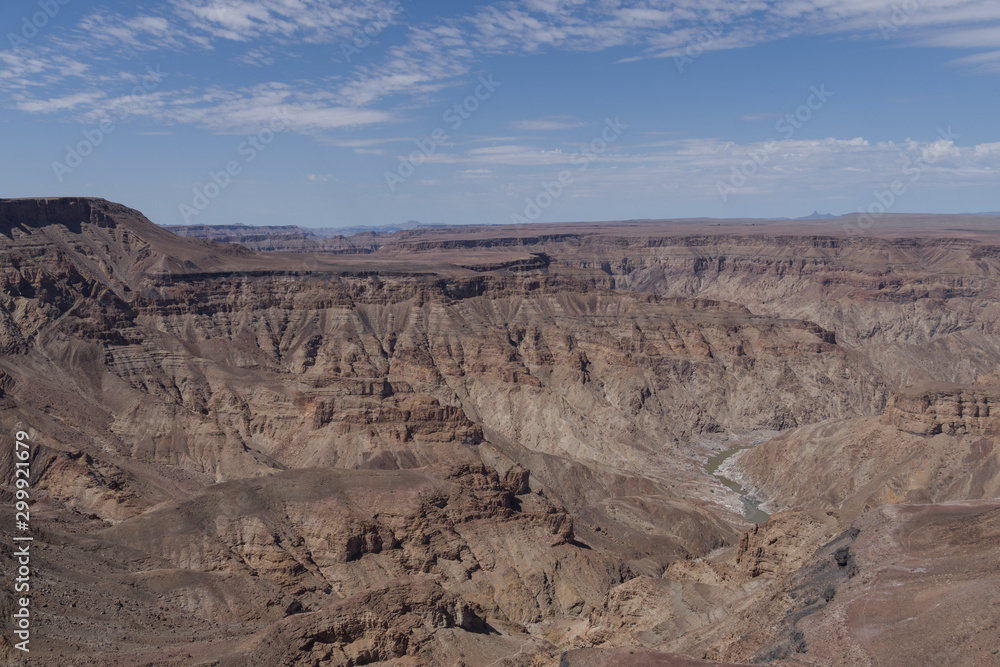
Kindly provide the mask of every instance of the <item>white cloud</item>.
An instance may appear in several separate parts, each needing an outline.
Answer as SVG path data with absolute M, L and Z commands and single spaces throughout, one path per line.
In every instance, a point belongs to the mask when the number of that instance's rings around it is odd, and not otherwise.
M 191 124 L 222 133 L 256 132 L 275 123 L 292 131 L 310 133 L 390 122 L 395 117 L 388 111 L 342 105 L 335 94 L 318 87 L 271 82 L 233 90 L 217 87 L 202 89 L 165 90 L 158 84 L 147 89 L 132 86 L 133 76 L 89 77 L 109 84 L 113 78 L 122 89 L 123 94 L 110 96 L 101 91 L 87 90 L 54 97 L 36 94 L 22 78 L 41 77 L 58 65 L 43 61 L 18 59 L 0 51 L 0 64 L 8 64 L 9 68 L 0 70 L 0 89 L 9 89 L 15 108 L 32 115 L 66 111 L 83 122 L 92 123 L 111 117 L 147 118 L 164 124 Z
M 0 90 L 9 91 L 19 89 L 52 87 L 57 88 L 69 78 L 84 79 L 91 76 L 89 65 L 63 55 L 55 54 L 45 50 L 40 50 L 35 55 L 27 55 L 22 51 L 0 51 Z
M 870 198 L 873 190 L 886 188 L 895 180 L 933 190 L 990 186 L 1000 171 L 1000 143 L 962 146 L 941 138 L 926 141 L 872 142 L 860 136 L 851 139 L 779 140 L 744 144 L 708 138 L 679 140 L 654 146 L 624 144 L 589 160 L 583 170 L 579 150 L 541 149 L 519 144 L 437 153 L 426 160 L 440 168 L 454 167 L 453 176 L 462 179 L 484 179 L 500 172 L 509 195 L 531 195 L 542 181 L 551 181 L 566 169 L 574 177 L 573 196 L 648 194 L 676 192 L 690 198 L 719 199 L 718 183 L 729 183 L 735 169 L 752 172 L 736 195 L 789 195 L 808 190 L 840 189 Z
M 1000 46 L 1000 24 L 992 26 L 962 29 L 958 28 L 935 32 L 931 35 L 921 40 L 923 44 L 930 46 L 952 48 L 975 48 L 994 49 Z
M 271 50 L 264 48 L 254 48 L 239 56 L 235 60 L 241 63 L 257 67 L 268 66 L 274 64 L 275 59 Z
M 987 158 L 1000 156 L 1000 142 L 996 142 L 992 143 L 989 143 L 977 145 L 975 149 L 977 157 Z
M 385 70 L 420 72 L 420 67 L 400 68 L 405 54 L 441 69 L 442 57 L 453 64 L 443 69 L 446 76 L 455 76 L 455 60 L 472 60 L 490 54 L 536 53 L 548 49 L 595 51 L 625 45 L 638 45 L 641 57 L 669 57 L 690 51 L 732 49 L 791 36 L 844 33 L 874 38 L 891 37 L 929 45 L 966 48 L 1000 48 L 1000 6 L 992 0 L 923 0 L 913 3 L 885 0 L 630 0 L 595 3 L 559 0 L 507 0 L 477 7 L 465 15 L 440 18 L 431 23 L 411 27 L 408 40 L 387 61 L 372 86 L 390 94 L 406 84 L 406 77 L 397 82 L 386 79 Z M 138 14 L 132 18 L 104 12 L 84 18 L 76 38 L 83 43 L 113 41 L 136 49 L 192 45 L 209 48 L 217 41 L 255 42 L 264 47 L 263 39 L 283 44 L 337 42 L 374 23 L 380 28 L 400 20 L 405 8 L 395 0 L 173 0 L 160 9 L 162 15 Z M 441 72 L 430 71 L 424 82 L 438 81 Z
M 313 93 L 306 93 L 285 84 L 268 83 L 237 91 L 214 90 L 188 97 L 176 94 L 148 95 L 141 100 L 149 104 L 132 110 L 137 115 L 144 115 L 163 122 L 193 124 L 219 132 L 230 133 L 255 132 L 276 123 L 292 131 L 305 133 L 342 128 L 347 128 L 386 122 L 392 119 L 392 115 L 386 111 L 340 106 Z
M 60 111 L 73 110 L 81 106 L 92 107 L 104 99 L 104 94 L 100 92 L 90 92 L 88 93 L 78 93 L 56 98 L 42 99 L 24 99 L 16 102 L 16 108 L 27 113 L 40 113 L 45 114 Z
M 273 37 L 286 40 L 297 39 L 312 43 L 326 43 L 349 36 L 355 29 L 374 22 L 382 24 L 393 21 L 402 9 L 398 2 L 379 0 L 172 0 L 171 4 L 175 12 L 194 30 L 208 34 L 212 38 L 243 42 L 262 37 Z
M 395 143 L 412 141 L 412 138 L 402 137 L 389 137 L 385 138 L 370 138 L 348 139 L 332 139 L 329 143 L 337 146 L 353 148 L 364 148 L 381 145 L 389 143 Z
M 922 0 L 916 13 L 898 15 L 899 0 L 746 0 L 736 3 L 719 0 L 634 0 L 594 3 L 547 0 L 521 0 L 481 6 L 465 16 L 442 19 L 439 23 L 411 27 L 406 42 L 392 48 L 381 65 L 362 69 L 341 91 L 350 104 L 367 105 L 392 95 L 426 95 L 453 83 L 465 74 L 476 61 L 492 55 L 531 54 L 553 49 L 594 51 L 635 44 L 641 53 L 622 62 L 644 57 L 663 58 L 745 47 L 782 38 L 818 34 L 844 34 L 879 39 L 886 37 L 943 46 L 1000 48 L 1000 6 L 991 0 Z M 883 32 L 884 23 L 892 29 Z
M 893 25 L 888 37 L 910 43 L 986 50 L 953 60 L 956 65 L 1000 70 L 1000 5 L 993 0 L 921 0 L 908 15 L 897 0 L 625 0 L 594 2 L 572 0 L 508 0 L 472 7 L 466 13 L 408 27 L 399 42 L 339 78 L 237 86 L 223 83 L 205 89 L 189 84 L 182 90 L 161 87 L 138 102 L 134 113 L 165 123 L 190 123 L 218 131 L 242 132 L 268 122 L 280 108 L 293 114 L 297 131 L 316 132 L 394 121 L 400 112 L 386 110 L 390 101 L 397 110 L 425 105 L 432 95 L 446 87 L 468 83 L 470 70 L 490 56 L 530 54 L 554 50 L 596 51 L 631 44 L 638 57 L 666 57 L 687 52 L 694 45 L 699 51 L 736 48 L 786 37 L 830 33 L 881 39 L 880 22 Z M 0 92 L 23 112 L 98 115 L 122 101 L 136 75 L 105 73 L 123 50 L 210 49 L 225 41 L 247 44 L 238 62 L 264 66 L 304 43 L 337 44 L 368 24 L 399 21 L 403 8 L 394 0 L 170 0 L 152 13 L 146 10 L 131 16 L 109 13 L 91 14 L 69 33 L 73 38 L 52 36 L 60 52 L 38 44 L 30 54 L 0 50 Z M 511 127 L 523 132 L 548 132 L 584 127 L 576 118 L 558 117 L 516 120 Z M 532 160 L 558 160 L 558 154 L 542 156 L 527 150 Z M 491 159 L 512 159 L 511 154 L 500 151 L 485 156 Z M 765 114 L 752 114 L 746 120 L 762 120 Z M 92 91 L 95 87 L 105 92 L 106 100 Z
M 511 152 L 486 164 L 505 173 L 498 190 L 521 210 L 524 198 L 534 196 L 565 169 L 573 176 L 573 184 L 567 188 L 567 198 L 621 203 L 623 197 L 636 201 L 662 202 L 683 201 L 700 209 L 725 211 L 727 206 L 768 208 L 776 201 L 790 202 L 801 199 L 839 201 L 834 212 L 848 212 L 873 201 L 874 193 L 888 190 L 895 183 L 902 184 L 905 192 L 894 210 L 907 210 L 907 206 L 924 204 L 937 194 L 991 186 L 1000 172 L 1000 151 L 988 146 L 956 146 L 948 142 L 870 142 L 863 138 L 843 139 L 830 138 L 816 141 L 778 140 L 763 164 L 749 162 L 751 155 L 766 150 L 766 142 L 746 144 L 703 139 L 680 141 L 673 149 L 637 150 L 632 146 L 623 146 L 619 153 L 600 157 L 583 170 L 572 164 L 538 166 L 538 157 Z M 729 184 L 733 171 L 752 163 L 751 175 L 723 201 L 718 184 Z M 456 177 L 464 178 L 464 171 L 483 163 L 484 156 L 463 153 L 451 157 Z
M 174 49 L 182 48 L 193 39 L 183 34 L 180 26 L 163 16 L 145 15 L 126 17 L 114 13 L 100 12 L 84 17 L 76 28 L 74 40 L 59 43 L 64 49 L 76 51 L 102 46 L 114 48 L 122 47 L 142 51 L 167 48 Z
M 957 59 L 951 62 L 956 64 L 971 65 L 989 64 L 992 63 L 1000 62 L 1000 50 L 998 50 L 972 55 Z
M 459 178 L 466 181 L 481 181 L 493 178 L 494 174 L 493 170 L 484 168 L 480 168 L 476 169 L 458 170 L 455 175 Z
M 554 131 L 579 128 L 587 125 L 583 121 L 566 116 L 555 116 L 546 118 L 515 121 L 511 123 L 511 127 L 516 130 L 531 132 L 537 132 Z

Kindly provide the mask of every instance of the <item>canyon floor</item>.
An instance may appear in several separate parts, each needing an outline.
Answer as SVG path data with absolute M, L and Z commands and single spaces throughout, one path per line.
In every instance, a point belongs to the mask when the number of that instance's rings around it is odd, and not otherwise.
M 884 216 L 868 231 L 845 219 L 808 221 L 696 220 L 423 229 L 322 237 L 294 226 L 164 229 L 123 205 L 92 198 L 0 199 L 0 498 L 3 502 L 0 577 L 15 580 L 15 437 L 22 430 L 31 441 L 31 652 L 18 652 L 9 620 L 0 639 L 0 658 L 12 665 L 437 665 L 550 667 L 744 665 L 1000 665 L 1000 216 Z M 0 588 L 4 619 L 10 619 L 19 599 L 11 583 Z M 737 488 L 756 499 L 769 518 L 748 513 Z M 716 470 L 708 459 L 730 449 L 735 453 Z

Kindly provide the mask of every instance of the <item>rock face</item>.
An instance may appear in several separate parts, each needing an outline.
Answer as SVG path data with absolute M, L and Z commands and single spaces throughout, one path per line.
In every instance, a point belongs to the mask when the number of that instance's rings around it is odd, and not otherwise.
M 414 231 L 318 251 L 303 238 L 274 253 L 172 234 L 124 206 L 96 199 L 0 200 L 0 417 L 9 451 L 14 427 L 30 433 L 38 582 L 32 601 L 40 628 L 36 655 L 90 665 L 175 664 L 604 664 L 630 655 L 649 664 L 686 664 L 683 657 L 738 661 L 796 652 L 798 625 L 785 619 L 795 582 L 834 557 L 817 550 L 863 510 L 886 502 L 986 498 L 998 492 L 992 391 L 987 385 L 900 390 L 902 380 L 923 375 L 956 382 L 1000 359 L 994 335 L 997 253 L 976 240 L 871 241 L 673 233 L 664 225 L 526 235 L 523 230 Z M 742 474 L 778 504 L 807 510 L 778 514 L 751 532 L 702 467 L 710 440 L 763 430 L 786 432 L 741 457 Z M 13 479 L 13 460 L 0 457 L 0 476 Z M 9 548 L 0 559 L 4 577 L 15 566 Z
M 433 641 L 436 631 L 456 630 L 477 634 L 487 633 L 488 625 L 473 607 L 456 596 L 448 594 L 437 584 L 424 578 L 409 577 L 393 580 L 326 607 L 322 611 L 293 615 L 276 624 L 245 653 L 225 659 L 222 664 L 241 665 L 313 665 L 318 663 L 358 665 L 386 662 L 418 654 L 420 648 Z M 442 646 L 439 653 L 441 657 L 449 653 L 449 648 L 457 654 L 457 647 Z
M 811 558 L 810 547 L 819 543 L 837 524 L 828 516 L 817 514 L 811 515 L 803 512 L 783 512 L 774 514 L 764 525 L 755 525 L 740 536 L 734 562 L 751 577 L 774 576 L 797 570 L 806 564 Z
M 361 471 L 317 469 L 286 471 L 247 482 L 230 482 L 216 486 L 178 504 L 163 506 L 93 535 L 97 540 L 151 554 L 178 570 L 226 573 L 244 578 L 249 587 L 257 577 L 293 594 L 305 610 L 323 609 L 335 601 L 364 592 L 372 585 L 375 571 L 398 578 L 415 572 L 432 577 L 496 617 L 527 623 L 594 603 L 606 589 L 627 574 L 618 561 L 573 547 L 573 523 L 564 510 L 535 495 L 517 497 L 501 485 L 496 473 L 481 466 L 464 465 L 436 475 L 426 471 Z M 518 552 L 506 551 L 518 542 L 526 545 Z
M 880 225 L 882 236 L 844 237 L 841 222 L 763 224 L 759 221 L 674 221 L 661 225 L 636 221 L 598 225 L 552 225 L 541 228 L 498 227 L 412 231 L 376 237 L 373 252 L 395 256 L 418 253 L 515 251 L 545 253 L 564 267 L 607 275 L 617 288 L 671 297 L 698 298 L 741 303 L 753 312 L 808 320 L 838 335 L 838 343 L 860 351 L 897 385 L 931 381 L 970 383 L 981 373 L 995 371 L 1000 357 L 997 323 L 1000 319 L 1000 298 L 995 277 L 1000 261 L 1000 217 L 887 216 Z M 310 246 L 295 242 L 274 249 L 305 250 Z
M 1000 435 L 1000 387 L 994 386 L 922 385 L 903 388 L 891 399 L 884 414 L 884 421 L 902 431 L 919 435 L 966 435 L 995 436 Z

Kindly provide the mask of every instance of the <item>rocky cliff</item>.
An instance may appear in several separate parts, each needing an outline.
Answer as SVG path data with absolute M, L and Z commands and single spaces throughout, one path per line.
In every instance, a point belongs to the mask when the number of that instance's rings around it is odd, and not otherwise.
M 387 256 L 454 252 L 457 248 L 469 252 L 529 251 L 546 253 L 565 267 L 607 274 L 619 289 L 688 298 L 700 297 L 743 304 L 755 313 L 809 320 L 837 334 L 839 344 L 862 352 L 898 386 L 934 380 L 969 384 L 980 374 L 995 370 L 1000 359 L 997 323 L 1000 319 L 996 278 L 1000 265 L 1000 218 L 993 216 L 889 216 L 880 225 L 880 235 L 857 237 L 843 235 L 843 221 L 798 222 L 685 220 L 663 222 L 635 221 L 607 224 L 483 228 L 475 227 L 400 232 L 375 238 L 373 250 Z M 297 242 L 273 247 L 302 251 L 310 247 Z
M 893 396 L 886 408 L 883 421 L 902 431 L 919 435 L 934 435 L 939 434 L 993 436 L 1000 435 L 1000 386 L 965 386 L 950 384 L 907 386 Z

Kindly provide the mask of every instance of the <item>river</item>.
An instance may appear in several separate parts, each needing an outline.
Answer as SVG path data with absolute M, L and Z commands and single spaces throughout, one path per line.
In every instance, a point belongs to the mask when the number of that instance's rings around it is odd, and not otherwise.
M 744 506 L 744 516 L 748 521 L 760 524 L 766 522 L 770 515 L 759 508 L 761 501 L 751 495 L 737 482 L 722 475 L 717 472 L 721 465 L 729 458 L 738 452 L 752 447 L 750 446 L 738 446 L 723 451 L 709 458 L 704 467 L 705 471 L 725 486 L 740 495 Z

